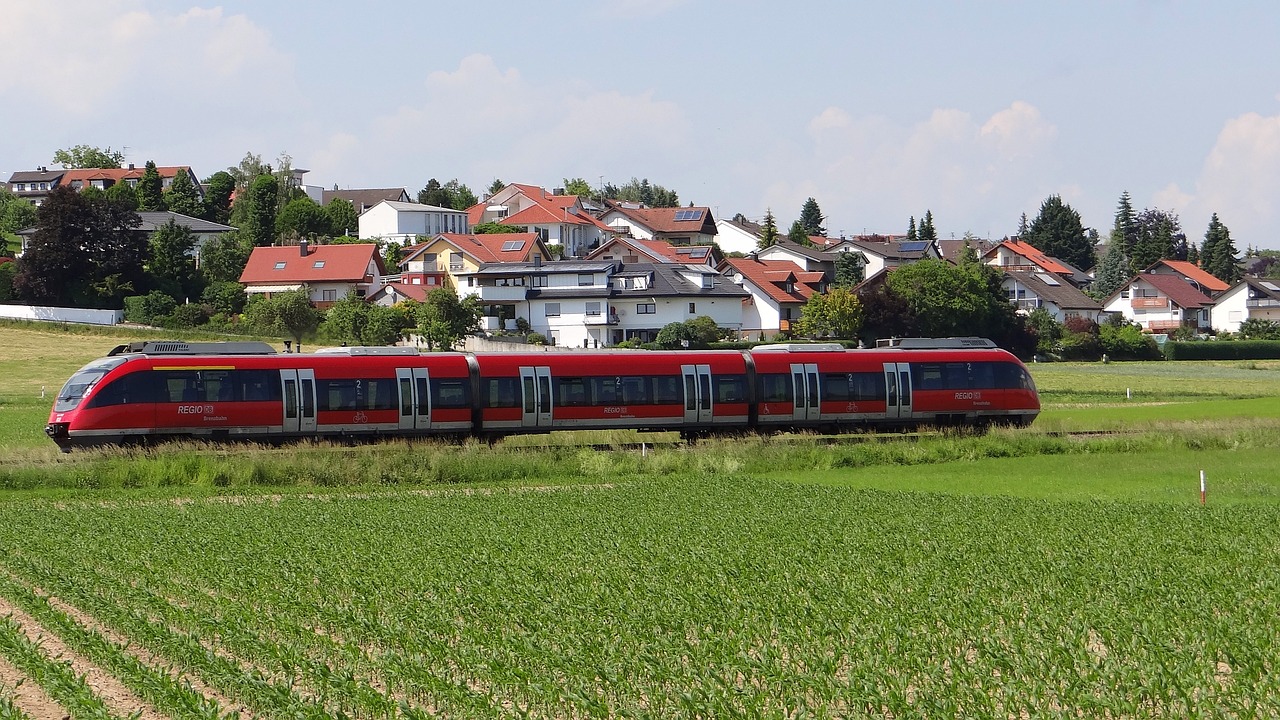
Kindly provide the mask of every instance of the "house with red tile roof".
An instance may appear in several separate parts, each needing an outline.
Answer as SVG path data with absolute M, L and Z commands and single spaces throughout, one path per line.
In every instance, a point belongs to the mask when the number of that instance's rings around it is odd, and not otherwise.
M 709 207 L 648 208 L 638 203 L 615 201 L 607 201 L 607 209 L 599 220 L 620 234 L 643 240 L 659 239 L 678 245 L 710 245 L 716 241 L 718 230 Z
M 1159 333 L 1168 332 L 1185 325 L 1198 330 L 1209 329 L 1211 320 L 1210 313 L 1215 301 L 1191 283 L 1176 274 L 1152 273 L 1143 273 L 1132 278 L 1103 301 L 1103 309 L 1109 313 L 1117 313 L 1138 324 L 1147 332 Z
M 1162 259 L 1145 269 L 1143 273 L 1167 274 L 1179 277 L 1196 287 L 1211 297 L 1216 297 L 1227 290 L 1231 286 L 1226 282 L 1220 279 L 1191 262 L 1166 259 Z
M 312 245 L 304 240 L 297 245 L 258 247 L 254 248 L 240 278 L 247 294 L 259 294 L 269 297 L 273 294 L 303 289 L 317 308 L 325 308 L 352 293 L 363 298 L 380 288 L 386 272 L 376 244 L 346 244 Z
M 1007 271 L 1043 271 L 1065 278 L 1078 287 L 1083 287 L 1092 283 L 1092 278 L 1085 273 L 1062 260 L 1045 254 L 1030 244 L 1012 237 L 1001 242 L 980 255 L 980 260 L 986 264 L 998 267 Z
M 1102 305 L 1059 276 L 1041 271 L 1010 270 L 1003 273 L 1002 286 L 1010 300 L 1021 314 L 1028 314 L 1037 309 L 1045 309 L 1058 323 L 1076 317 L 1098 322 L 1101 318 Z
M 123 168 L 76 168 L 50 171 L 43 167 L 35 172 L 22 171 L 13 173 L 9 183 L 11 191 L 39 206 L 55 187 L 68 186 L 79 191 L 89 187 L 105 190 L 120 182 L 124 182 L 135 187 L 146 169 L 130 164 Z M 187 174 L 199 195 L 203 198 L 203 188 L 190 166 L 157 166 L 157 171 L 161 179 L 162 189 L 168 189 L 179 173 Z
M 642 240 L 624 237 L 615 237 L 606 241 L 586 256 L 583 260 L 617 260 L 627 263 L 649 262 L 666 263 L 675 263 L 700 266 L 717 267 L 723 257 L 714 245 L 698 246 L 673 245 L 669 242 L 658 240 Z
M 469 220 L 473 226 L 487 222 L 523 227 L 537 234 L 550 250 L 558 248 L 563 257 L 582 257 L 613 234 L 610 228 L 597 219 L 579 196 L 547 191 L 541 187 L 517 183 L 513 183 L 467 210 Z
M 805 271 L 792 262 L 785 260 L 762 260 L 753 257 L 741 258 L 727 258 L 721 265 L 722 272 L 750 294 L 743 302 L 742 324 L 741 333 L 744 340 L 765 340 L 781 332 L 790 332 L 793 322 L 800 318 L 802 308 L 814 294 L 826 292 L 828 283 L 825 274 L 819 271 Z
M 535 232 L 495 234 L 468 234 L 442 233 L 424 242 L 407 249 L 400 262 L 400 282 L 411 285 L 459 287 L 458 280 L 461 274 L 472 272 L 487 263 L 545 262 L 551 259 L 550 250 Z

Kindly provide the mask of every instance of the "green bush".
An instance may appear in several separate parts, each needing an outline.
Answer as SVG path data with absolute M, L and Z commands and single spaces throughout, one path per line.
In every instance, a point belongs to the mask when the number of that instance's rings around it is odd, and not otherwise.
M 1280 359 L 1280 340 L 1249 340 L 1227 341 L 1220 340 L 1211 342 L 1167 342 L 1164 347 L 1164 356 L 1170 360 L 1237 360 Z
M 148 325 L 155 324 L 159 319 L 169 315 L 177 308 L 177 302 L 169 295 L 159 290 L 140 296 L 131 296 L 124 298 L 125 320 L 129 322 Z
M 547 345 L 547 338 L 543 334 L 535 332 L 530 332 L 526 337 L 527 343 L 533 345 Z
M 1152 337 L 1143 333 L 1140 327 L 1134 324 L 1117 325 L 1108 323 L 1099 328 L 1099 339 L 1103 352 L 1113 359 L 1140 360 L 1160 359 L 1162 357 L 1158 346 Z

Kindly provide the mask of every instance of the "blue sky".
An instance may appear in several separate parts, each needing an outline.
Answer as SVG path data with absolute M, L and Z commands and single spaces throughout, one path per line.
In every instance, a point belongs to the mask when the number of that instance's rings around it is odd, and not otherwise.
M 1021 213 L 1034 218 L 1044 198 L 1057 193 L 1105 236 L 1121 193 L 1128 190 L 1136 207 L 1176 211 L 1188 236 L 1200 241 L 1214 211 L 1230 229 L 1237 245 L 1280 249 L 1280 6 L 1273 2 L 712 2 L 696 0 L 611 0 L 537 3 L 307 2 L 0 1 L 0 44 L 10 62 L 0 77 L 5 132 L 0 133 L 0 174 L 50 164 L 54 150 L 80 144 L 127 148 L 129 162 L 190 165 L 203 178 L 253 152 L 270 159 L 287 152 L 311 184 L 327 187 L 406 187 L 412 196 L 431 178 L 458 179 L 480 193 L 495 179 L 554 187 L 573 177 L 621 184 L 637 176 L 676 190 L 683 202 L 710 206 L 718 216 L 774 214 L 785 229 L 812 195 L 826 214 L 828 233 L 904 232 L 909 218 L 931 210 L 941 236 L 1000 237 L 1015 232 Z

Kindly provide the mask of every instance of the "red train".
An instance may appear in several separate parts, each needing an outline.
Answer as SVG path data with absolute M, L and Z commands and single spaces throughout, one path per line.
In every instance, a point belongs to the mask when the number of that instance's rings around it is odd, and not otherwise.
M 1010 354 L 979 338 L 902 341 L 898 347 L 846 350 L 837 345 L 773 345 L 745 351 L 625 351 L 419 354 L 414 348 L 331 348 L 311 354 L 278 354 L 266 343 L 143 342 L 123 345 L 80 369 L 59 392 L 45 431 L 64 451 L 88 445 L 139 443 L 168 438 L 269 441 L 321 437 L 470 435 L 484 437 L 568 429 L 678 430 L 687 435 L 732 431 L 808 428 L 837 431 L 874 426 L 1030 424 L 1039 412 L 1039 399 L 1027 368 Z

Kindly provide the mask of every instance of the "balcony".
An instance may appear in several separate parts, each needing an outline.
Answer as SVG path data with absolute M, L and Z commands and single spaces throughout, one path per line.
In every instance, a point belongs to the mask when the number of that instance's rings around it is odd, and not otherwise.
M 1252 298 L 1246 300 L 1246 306 L 1249 307 L 1263 308 L 1280 307 L 1280 300 L 1269 298 Z
M 524 286 L 481 286 L 468 288 L 472 294 L 476 294 L 484 301 L 498 302 L 503 301 L 524 301 L 527 297 L 528 288 Z
M 1040 298 L 1020 298 L 1015 301 L 1016 309 L 1019 311 L 1023 311 L 1029 313 L 1042 306 Z
M 1134 309 L 1169 309 L 1169 300 L 1164 297 L 1132 297 L 1130 306 Z
M 586 315 L 584 319 L 584 324 L 590 326 L 615 325 L 619 324 L 619 318 L 617 314 L 612 313 L 607 315 L 600 314 Z

